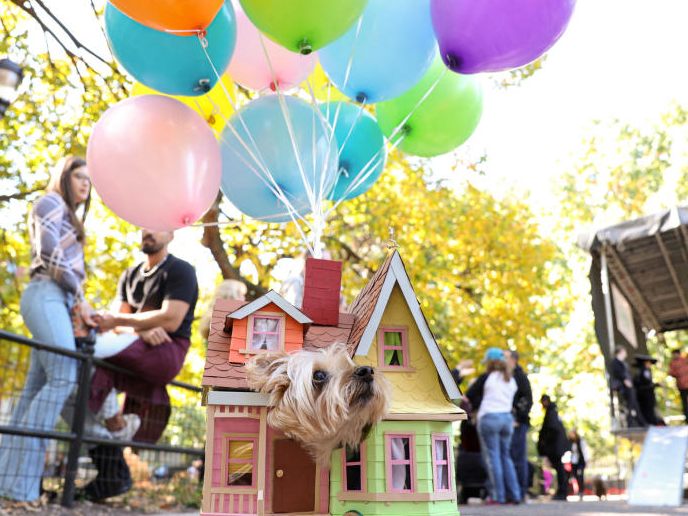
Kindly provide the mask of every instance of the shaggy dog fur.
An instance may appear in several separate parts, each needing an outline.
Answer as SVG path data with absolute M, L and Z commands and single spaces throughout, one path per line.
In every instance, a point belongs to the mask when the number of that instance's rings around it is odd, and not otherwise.
M 253 357 L 246 365 L 249 386 L 255 390 L 269 395 L 268 424 L 301 443 L 319 464 L 328 465 L 332 450 L 343 445 L 357 447 L 371 426 L 385 416 L 389 408 L 390 388 L 382 375 L 375 375 L 372 367 L 356 366 L 344 345 L 338 344 L 324 349 L 313 351 L 302 350 L 292 354 L 281 352 L 262 353 Z

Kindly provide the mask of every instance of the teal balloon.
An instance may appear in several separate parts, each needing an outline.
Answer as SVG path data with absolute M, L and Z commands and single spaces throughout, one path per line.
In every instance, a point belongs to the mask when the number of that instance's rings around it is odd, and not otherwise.
M 222 160 L 222 179 L 221 188 L 225 196 L 243 213 L 253 218 L 269 222 L 283 222 L 292 220 L 288 206 L 275 191 L 282 192 L 295 212 L 296 219 L 311 212 L 309 189 L 315 199 L 326 199 L 334 186 L 337 176 L 337 148 L 331 129 L 320 113 L 308 103 L 296 97 L 269 95 L 255 99 L 243 107 L 231 117 L 223 132 L 221 140 Z M 269 171 L 271 179 L 266 176 L 264 170 Z
M 137 81 L 157 91 L 171 95 L 198 96 L 205 94 L 214 86 L 218 79 L 204 52 L 199 38 L 195 35 L 179 35 L 156 30 L 139 23 L 130 18 L 108 2 L 105 11 L 105 26 L 107 38 L 115 58 Z M 236 22 L 231 3 L 226 2 L 207 29 L 206 39 L 208 44 L 206 49 L 210 59 L 221 76 L 230 61 L 236 41 Z
M 333 128 L 338 150 L 338 171 L 336 184 L 329 198 L 336 201 L 351 199 L 363 194 L 370 189 L 380 176 L 384 168 L 386 159 L 386 148 L 383 134 L 375 119 L 360 106 L 343 102 L 330 102 L 319 107 Z
M 368 104 L 388 100 L 399 96 L 419 81 L 431 64 L 436 53 L 436 40 L 432 24 L 429 0 L 369 0 L 363 13 L 360 29 L 357 22 L 341 37 L 318 52 L 321 65 L 333 84 L 348 97 Z

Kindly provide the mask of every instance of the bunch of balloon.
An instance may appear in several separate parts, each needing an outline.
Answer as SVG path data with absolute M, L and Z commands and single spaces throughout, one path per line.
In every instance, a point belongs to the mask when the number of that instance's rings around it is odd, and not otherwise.
M 266 222 L 294 221 L 309 227 L 301 233 L 311 250 L 317 249 L 326 219 L 339 204 L 369 191 L 383 172 L 388 154 L 394 149 L 425 158 L 453 151 L 471 137 L 479 123 L 484 103 L 479 74 L 511 69 L 534 61 L 555 44 L 567 28 L 576 0 L 196 0 L 110 0 L 105 9 L 105 31 L 114 55 L 136 81 L 131 98 L 109 109 L 95 128 L 88 150 L 97 190 L 112 209 L 127 220 L 157 228 L 178 227 L 194 221 L 213 200 L 221 177 L 222 193 L 241 213 Z M 124 176 L 164 195 L 165 205 L 153 206 L 154 202 L 128 202 Z M 147 133 L 126 129 L 145 126 Z

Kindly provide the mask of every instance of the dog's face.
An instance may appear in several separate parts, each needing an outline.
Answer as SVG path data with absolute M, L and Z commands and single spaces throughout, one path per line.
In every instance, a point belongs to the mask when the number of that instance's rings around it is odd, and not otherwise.
M 334 345 L 325 349 L 313 351 L 301 351 L 291 354 L 281 352 L 260 354 L 253 357 L 246 365 L 249 386 L 253 389 L 270 395 L 269 425 L 300 441 L 321 464 L 326 464 L 333 449 L 344 444 L 356 447 L 360 442 L 364 431 L 382 418 L 386 414 L 389 404 L 389 388 L 385 379 L 368 366 L 356 366 L 343 345 Z

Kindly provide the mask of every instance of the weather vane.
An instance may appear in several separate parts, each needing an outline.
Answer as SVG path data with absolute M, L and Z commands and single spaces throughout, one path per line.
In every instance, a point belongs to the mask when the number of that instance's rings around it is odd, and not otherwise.
M 391 250 L 393 249 L 397 249 L 400 247 L 396 240 L 395 239 L 395 231 L 394 229 L 391 225 L 388 229 L 389 229 L 389 239 L 387 243 L 387 248 Z

